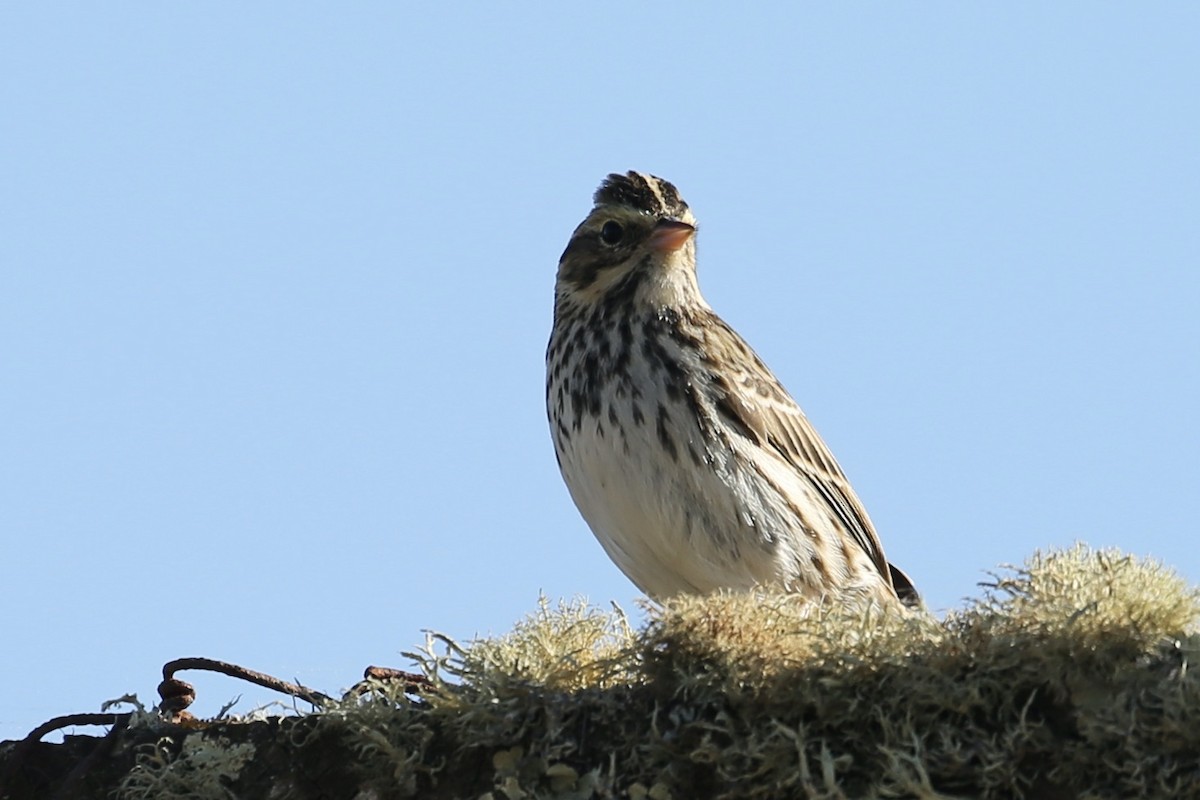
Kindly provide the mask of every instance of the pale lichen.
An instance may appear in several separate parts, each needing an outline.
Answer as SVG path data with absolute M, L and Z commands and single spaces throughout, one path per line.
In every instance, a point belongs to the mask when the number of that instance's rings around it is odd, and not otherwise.
M 227 738 L 196 734 L 185 737 L 177 755 L 173 753 L 173 742 L 167 737 L 138 753 L 135 766 L 125 777 L 118 790 L 117 797 L 122 800 L 235 800 L 236 796 L 230 789 L 230 783 L 237 779 L 242 769 L 254 757 L 255 747 L 249 744 L 231 744 Z
M 1101 798 L 1200 796 L 1200 677 L 1193 665 L 1200 654 L 1200 593 L 1157 562 L 1078 546 L 1037 555 L 987 584 L 983 597 L 941 618 L 806 603 L 790 595 L 765 592 L 686 597 L 648 608 L 648 623 L 635 630 L 619 610 L 609 611 L 578 601 L 553 605 L 545 601 L 508 634 L 463 644 L 435 634 L 414 658 L 432 685 L 418 696 L 387 685 L 289 725 L 275 743 L 302 760 L 335 750 L 350 761 L 361 797 L 486 797 L 492 800 L 584 800 L 591 797 L 670 798 L 1012 798 L 1046 796 Z M 195 734 L 176 759 L 165 745 L 143 755 L 123 787 L 123 798 L 224 797 L 251 753 Z

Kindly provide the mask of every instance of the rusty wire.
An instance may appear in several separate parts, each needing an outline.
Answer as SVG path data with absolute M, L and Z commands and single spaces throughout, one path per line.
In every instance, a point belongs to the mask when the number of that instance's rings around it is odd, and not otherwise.
M 169 661 L 162 667 L 163 681 L 157 686 L 161 701 L 158 707 L 160 717 L 167 723 L 178 724 L 195 719 L 186 709 L 195 701 L 195 691 L 192 685 L 175 677 L 177 671 L 200 670 L 215 672 L 252 683 L 305 701 L 317 708 L 327 707 L 336 700 L 321 692 L 228 662 L 201 657 L 188 657 Z M 13 755 L 14 759 L 49 733 L 67 727 L 81 725 L 114 725 L 113 732 L 127 725 L 133 714 L 129 712 L 119 713 L 82 713 L 59 716 L 37 726 L 19 744 Z M 434 684 L 423 676 L 390 668 L 370 666 L 364 671 L 364 679 L 347 692 L 346 697 L 360 696 L 374 690 L 381 683 L 401 683 L 406 694 L 433 690 Z

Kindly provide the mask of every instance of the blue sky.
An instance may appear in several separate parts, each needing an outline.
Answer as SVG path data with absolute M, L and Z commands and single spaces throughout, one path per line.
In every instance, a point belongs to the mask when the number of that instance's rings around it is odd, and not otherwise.
M 1000 3 L 765 5 L 732 13 L 695 4 L 616 4 L 550 11 L 528 3 L 477 11 L 445 4 L 28 4 L 0 10 L 0 105 L 5 109 L 0 180 L 0 563 L 4 600 L 0 607 L 0 738 L 17 738 L 42 721 L 133 691 L 151 703 L 163 661 L 193 654 L 225 659 L 331 692 L 350 686 L 368 663 L 401 666 L 429 628 L 460 638 L 506 630 L 545 595 L 633 605 L 636 593 L 594 541 L 558 478 L 543 409 L 543 362 L 557 258 L 606 172 L 637 168 L 675 181 L 700 220 L 700 282 L 709 301 L 771 364 L 829 442 L 873 516 L 890 558 L 909 572 L 935 610 L 958 606 L 997 565 L 1078 540 L 1160 558 L 1200 582 L 1194 521 L 1200 511 L 1196 408 L 1200 390 L 1200 75 L 1197 6 Z M 241 712 L 272 696 L 221 678 L 196 677 L 201 716 L 242 693 Z

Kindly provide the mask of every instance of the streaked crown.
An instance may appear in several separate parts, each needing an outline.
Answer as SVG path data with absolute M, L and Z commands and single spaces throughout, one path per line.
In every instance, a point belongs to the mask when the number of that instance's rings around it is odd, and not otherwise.
M 623 206 L 657 218 L 672 218 L 684 221 L 691 221 L 689 207 L 673 184 L 658 177 L 630 170 L 624 175 L 613 173 L 608 176 L 594 194 L 595 206 Z

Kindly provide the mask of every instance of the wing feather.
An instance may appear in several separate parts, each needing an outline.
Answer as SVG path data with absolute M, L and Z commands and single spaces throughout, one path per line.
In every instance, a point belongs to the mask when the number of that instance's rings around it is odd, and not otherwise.
M 727 381 L 718 381 L 717 389 L 726 395 L 718 400 L 717 407 L 740 431 L 760 445 L 770 447 L 808 481 L 825 501 L 851 537 L 869 557 L 882 577 L 895 589 L 893 574 L 898 571 L 887 562 L 878 536 L 861 502 L 832 454 L 799 407 L 771 372 L 739 335 L 713 315 L 725 334 L 720 339 L 746 351 L 747 358 L 723 359 L 724 363 L 744 365 Z M 905 590 L 916 596 L 910 581 Z

